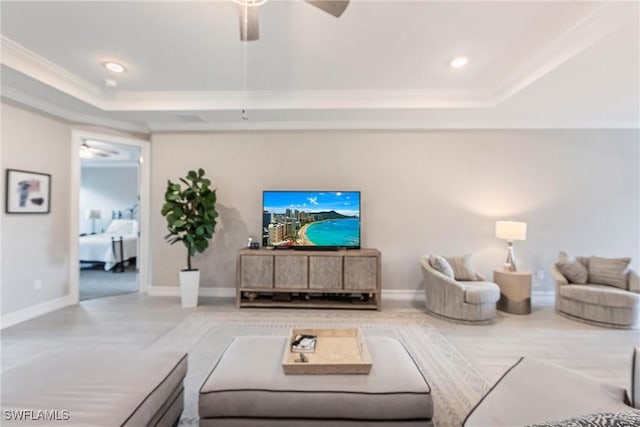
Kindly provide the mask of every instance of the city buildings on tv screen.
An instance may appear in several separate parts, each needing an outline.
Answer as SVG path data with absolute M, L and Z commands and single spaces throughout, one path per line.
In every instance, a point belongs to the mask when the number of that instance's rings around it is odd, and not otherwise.
M 360 192 L 315 192 L 293 191 L 264 191 L 263 196 L 263 246 L 323 246 L 360 247 Z

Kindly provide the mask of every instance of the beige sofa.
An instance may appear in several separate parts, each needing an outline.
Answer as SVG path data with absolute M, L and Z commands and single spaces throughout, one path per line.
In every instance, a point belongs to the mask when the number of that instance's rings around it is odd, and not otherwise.
M 558 366 L 527 358 L 522 358 L 503 375 L 468 415 L 463 425 L 464 427 L 513 426 L 565 426 L 600 425 L 623 426 L 640 425 L 640 410 L 640 406 L 640 347 L 633 350 L 632 363 L 631 394 L 627 394 L 625 389 L 596 381 L 589 377 Z
M 557 312 L 577 320 L 601 326 L 619 328 L 637 328 L 640 324 L 640 279 L 637 273 L 629 269 L 624 280 L 624 288 L 591 283 L 594 279 L 589 274 L 587 283 L 581 284 L 572 283 L 566 276 L 561 273 L 558 263 L 553 263 L 551 270 L 556 286 L 556 294 L 555 303 Z M 576 261 L 580 263 L 588 270 L 590 257 L 575 257 Z
M 183 410 L 184 398 L 183 381 L 187 372 L 187 354 L 179 352 L 144 352 L 133 350 L 109 350 L 96 348 L 83 350 L 62 350 L 45 352 L 4 371 L 0 376 L 2 386 L 0 398 L 0 409 L 4 417 L 0 423 L 4 426 L 16 425 L 105 426 L 140 426 L 171 427 L 177 424 Z
M 430 256 L 426 255 L 420 259 L 423 275 L 423 286 L 425 294 L 425 304 L 427 312 L 441 318 L 467 323 L 489 323 L 496 317 L 496 304 L 500 296 L 500 289 L 495 283 L 478 280 L 469 281 L 461 280 L 454 280 L 432 267 L 429 261 Z

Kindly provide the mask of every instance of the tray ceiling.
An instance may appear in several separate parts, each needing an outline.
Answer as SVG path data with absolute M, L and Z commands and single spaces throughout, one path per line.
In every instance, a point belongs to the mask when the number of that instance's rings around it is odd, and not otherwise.
M 331 128 L 639 127 L 639 4 L 631 2 L 508 2 L 352 1 L 339 20 L 303 2 L 270 0 L 260 8 L 260 41 L 240 42 L 237 6 L 229 1 L 173 1 L 111 2 L 89 1 L 2 1 L 2 97 L 74 121 L 143 132 L 181 130 Z M 122 63 L 128 71 L 116 76 L 101 65 L 110 59 Z M 468 66 L 456 70 L 448 64 L 457 56 L 468 57 Z M 117 87 L 106 87 L 105 78 L 115 79 Z

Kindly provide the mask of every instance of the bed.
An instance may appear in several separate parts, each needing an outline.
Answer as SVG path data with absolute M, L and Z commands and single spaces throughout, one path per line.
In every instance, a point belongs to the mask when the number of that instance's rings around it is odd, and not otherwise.
M 106 271 L 110 270 L 117 266 L 124 266 L 124 261 L 130 260 L 137 257 L 138 229 L 138 224 L 136 220 L 132 219 L 113 219 L 105 233 L 81 236 L 79 242 L 79 259 L 81 263 L 103 263 Z

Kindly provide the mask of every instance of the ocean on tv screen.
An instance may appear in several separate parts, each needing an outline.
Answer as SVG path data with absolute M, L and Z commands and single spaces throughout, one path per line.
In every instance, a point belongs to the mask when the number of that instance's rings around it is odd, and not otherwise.
M 360 192 L 316 192 L 294 191 L 265 191 L 263 195 L 263 244 L 269 246 L 327 246 L 360 247 Z

